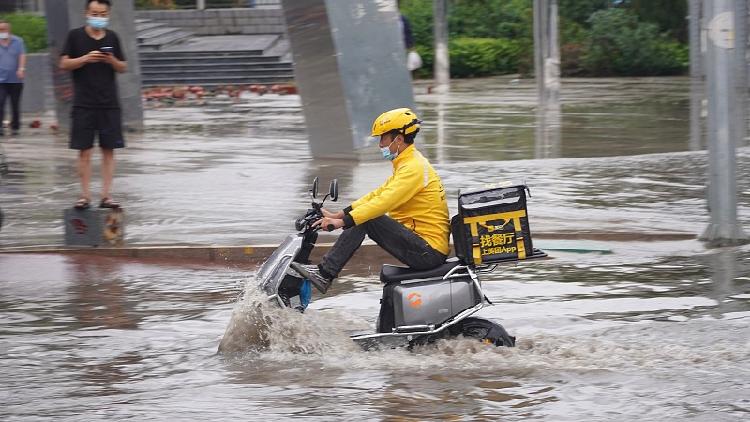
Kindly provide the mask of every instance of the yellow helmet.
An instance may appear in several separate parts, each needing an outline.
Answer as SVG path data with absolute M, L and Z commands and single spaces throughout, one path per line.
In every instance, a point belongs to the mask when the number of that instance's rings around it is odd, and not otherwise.
M 374 122 L 372 128 L 371 137 L 380 136 L 393 130 L 398 130 L 404 135 L 416 132 L 420 127 L 421 122 L 418 118 L 417 115 L 408 108 L 398 108 L 382 113 Z

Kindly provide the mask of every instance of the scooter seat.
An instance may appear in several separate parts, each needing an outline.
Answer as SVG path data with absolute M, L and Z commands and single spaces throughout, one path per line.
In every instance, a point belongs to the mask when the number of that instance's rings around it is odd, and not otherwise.
M 416 270 L 411 268 L 386 264 L 381 267 L 380 279 L 383 284 L 387 284 L 409 280 L 434 278 L 443 276 L 449 272 L 452 269 L 460 264 L 459 260 L 455 257 L 449 259 L 442 265 L 430 270 Z

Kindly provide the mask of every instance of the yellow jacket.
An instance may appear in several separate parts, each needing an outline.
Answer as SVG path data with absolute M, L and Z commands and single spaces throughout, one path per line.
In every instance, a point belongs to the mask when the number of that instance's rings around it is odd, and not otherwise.
M 386 214 L 420 236 L 436 250 L 446 255 L 450 253 L 449 240 L 450 229 L 448 209 L 445 192 L 440 178 L 428 161 L 414 146 L 410 145 L 393 160 L 393 174 L 381 186 L 353 202 L 347 210 L 349 218 L 344 218 L 348 225 L 359 224 Z

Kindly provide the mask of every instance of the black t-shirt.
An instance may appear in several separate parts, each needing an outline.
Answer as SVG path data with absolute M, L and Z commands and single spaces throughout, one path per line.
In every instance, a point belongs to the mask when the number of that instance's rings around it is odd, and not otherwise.
M 119 108 L 118 94 L 114 70 L 110 64 L 102 62 L 89 63 L 73 71 L 74 93 L 73 106 L 97 108 Z M 85 27 L 70 30 L 64 46 L 61 52 L 61 56 L 66 55 L 71 58 L 77 58 L 85 55 L 92 51 L 108 46 L 113 47 L 113 55 L 120 60 L 125 62 L 125 57 L 122 51 L 118 37 L 113 31 L 106 30 L 105 35 L 100 41 L 91 37 L 85 32 Z

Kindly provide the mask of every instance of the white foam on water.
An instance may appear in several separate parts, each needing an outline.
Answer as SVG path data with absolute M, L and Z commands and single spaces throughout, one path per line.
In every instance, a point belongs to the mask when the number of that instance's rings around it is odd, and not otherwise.
M 329 349 L 358 350 L 345 332 L 340 329 L 342 318 L 334 318 L 313 310 L 308 310 L 304 314 L 292 309 L 279 307 L 276 303 L 268 300 L 267 296 L 256 288 L 256 283 L 253 276 L 246 284 L 244 293 L 235 306 L 229 323 L 219 347 L 220 352 L 234 354 L 248 352 L 311 354 L 320 354 Z
M 488 346 L 473 339 L 461 338 L 441 340 L 433 344 L 417 347 L 413 350 L 397 349 L 365 352 L 348 338 L 352 330 L 366 329 L 370 322 L 340 311 L 308 310 L 303 314 L 290 309 L 283 309 L 267 301 L 264 295 L 252 288 L 247 290 L 236 306 L 220 348 L 222 352 L 230 352 L 238 359 L 249 359 L 270 364 L 294 362 L 296 366 L 349 370 L 353 369 L 384 370 L 391 372 L 419 372 L 436 370 L 487 371 L 513 377 L 606 371 L 624 373 L 673 374 L 676 368 L 704 369 L 713 372 L 736 365 L 744 366 L 750 359 L 750 353 L 745 342 L 736 340 L 747 338 L 750 330 L 746 325 L 727 326 L 720 321 L 689 320 L 677 322 L 622 323 L 618 326 L 604 328 L 596 327 L 574 336 L 539 334 L 518 338 L 516 348 Z M 702 344 L 694 333 L 710 329 L 712 344 Z M 720 325 L 723 333 L 720 337 L 715 334 Z

